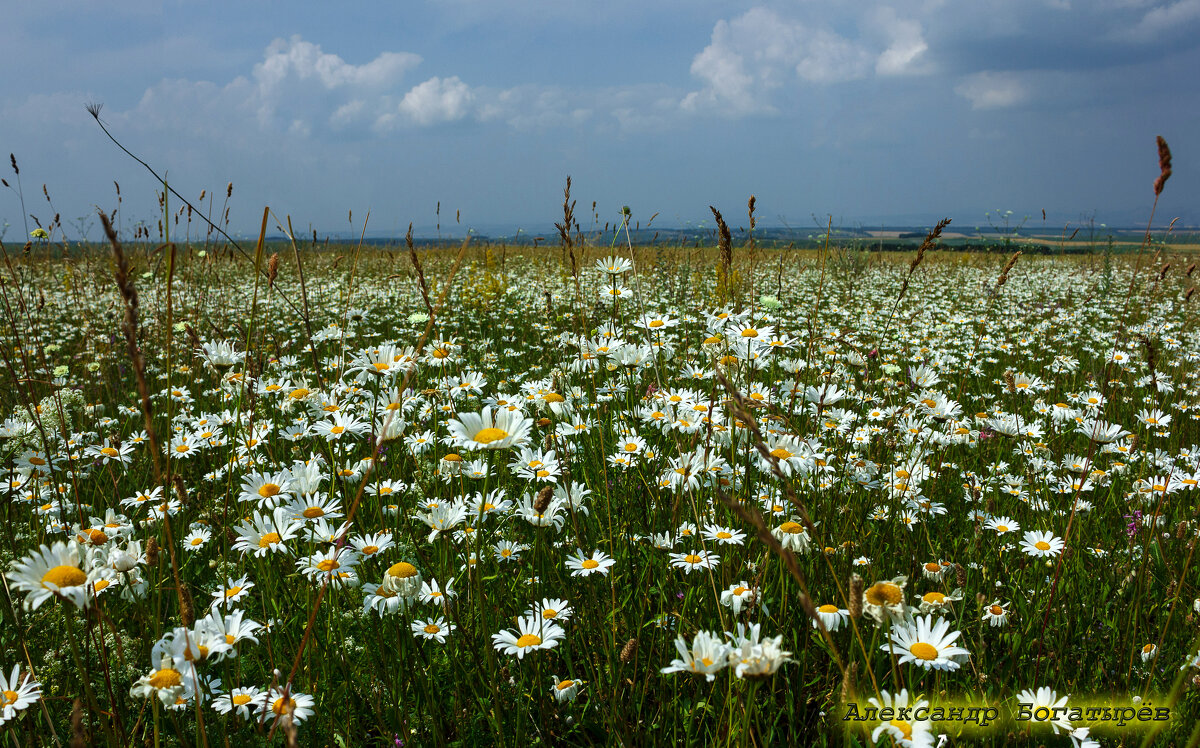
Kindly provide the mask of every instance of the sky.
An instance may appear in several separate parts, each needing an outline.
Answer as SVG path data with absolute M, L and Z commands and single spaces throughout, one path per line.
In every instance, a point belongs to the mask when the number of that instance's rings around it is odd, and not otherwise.
M 121 184 L 121 225 L 155 224 L 160 216 L 154 178 L 108 140 L 84 106 L 102 102 L 101 119 L 117 139 L 160 171 L 179 192 L 193 201 L 205 189 L 219 215 L 228 183 L 235 185 L 228 209 L 233 233 L 256 235 L 264 205 L 304 234 L 359 234 L 382 236 L 402 235 L 411 221 L 419 235 L 505 234 L 549 231 L 562 216 L 562 191 L 569 174 L 581 228 L 616 221 L 627 204 L 635 222 L 657 228 L 712 226 L 711 204 L 740 226 L 751 194 L 762 226 L 928 225 L 945 215 L 960 232 L 1006 220 L 1036 229 L 1085 224 L 1145 225 L 1158 172 L 1156 135 L 1171 144 L 1175 168 L 1157 207 L 1155 224 L 1200 225 L 1200 81 L 1200 0 L 1008 0 L 992 3 L 933 0 L 744 2 L 701 0 L 406 0 L 386 3 L 240 0 L 10 3 L 0 30 L 0 66 L 6 71 L 0 105 L 0 149 L 15 154 L 27 211 L 46 223 L 57 211 L 70 238 L 100 238 L 94 212 L 118 207 L 114 182 Z M 18 193 L 0 190 L 0 217 L 12 242 L 25 231 Z

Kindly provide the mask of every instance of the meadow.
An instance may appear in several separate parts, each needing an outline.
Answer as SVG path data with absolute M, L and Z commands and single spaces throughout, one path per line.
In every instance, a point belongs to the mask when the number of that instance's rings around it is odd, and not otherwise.
M 618 230 L 588 234 L 573 223 L 569 201 L 556 246 L 320 247 L 304 240 L 233 246 L 164 194 L 157 233 L 113 219 L 108 243 L 83 248 L 53 232 L 4 248 L 0 457 L 5 467 L 0 740 L 7 745 L 687 745 L 1196 744 L 1200 703 L 1200 579 L 1197 572 L 1200 390 L 1192 257 L 1151 235 L 1136 250 L 1065 256 L 943 252 L 936 229 L 911 252 L 769 248 L 719 230 L 709 246 L 634 245 Z M 290 222 L 264 212 L 263 223 L 288 234 Z

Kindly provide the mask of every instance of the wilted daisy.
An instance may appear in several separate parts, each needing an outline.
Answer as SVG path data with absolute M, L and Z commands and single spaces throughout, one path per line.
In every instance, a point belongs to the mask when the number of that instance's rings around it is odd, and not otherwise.
M 674 660 L 660 671 L 664 674 L 679 672 L 685 672 L 705 675 L 708 681 L 715 681 L 715 674 L 728 665 L 731 648 L 722 638 L 702 630 L 697 632 L 690 646 L 682 636 L 676 639 L 675 645 L 680 657 Z
M 550 689 L 550 692 L 559 703 L 570 701 L 574 701 L 580 690 L 583 682 L 569 679 L 561 679 L 556 675 L 553 676 L 554 684 Z
M 990 627 L 1002 627 L 1008 624 L 1009 610 L 1001 604 L 999 599 L 984 607 L 984 614 L 982 620 L 989 623 Z
M 730 608 L 735 616 L 740 614 L 743 608 L 749 608 L 754 606 L 760 597 L 761 590 L 750 586 L 745 580 L 732 585 L 721 593 L 720 601 L 722 605 Z M 764 616 L 767 613 L 764 608 Z
M 891 580 L 876 582 L 866 589 L 863 596 L 864 612 L 880 624 L 886 619 L 898 620 L 905 615 L 904 592 L 907 582 L 907 576 L 899 576 Z
M 832 604 L 824 604 L 816 608 L 816 613 L 818 617 L 828 631 L 832 632 L 836 631 L 849 620 L 849 611 Z M 818 628 L 818 624 L 816 620 L 812 622 L 814 628 Z

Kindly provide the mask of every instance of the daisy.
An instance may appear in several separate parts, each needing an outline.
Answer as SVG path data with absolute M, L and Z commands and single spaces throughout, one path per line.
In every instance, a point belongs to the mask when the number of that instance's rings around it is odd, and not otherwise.
M 997 600 L 984 608 L 984 614 L 982 621 L 988 622 L 991 627 L 1002 627 L 1008 624 L 1009 610 Z
M 94 574 L 81 568 L 81 549 L 78 544 L 59 541 L 52 546 L 42 545 L 40 549 L 14 563 L 7 576 L 16 589 L 31 592 L 25 602 L 27 609 L 34 610 L 55 595 L 69 601 L 79 608 L 85 608 L 89 604 Z
M 270 516 L 265 516 L 255 511 L 252 519 L 243 521 L 234 528 L 238 536 L 233 547 L 244 554 L 252 553 L 258 558 L 274 552 L 289 553 L 285 543 L 296 536 L 303 527 L 302 523 L 291 520 L 285 507 L 276 507 Z
M 697 632 L 690 647 L 684 637 L 677 637 L 675 645 L 680 657 L 672 661 L 670 665 L 661 669 L 660 673 L 688 672 L 698 674 L 704 674 L 709 682 L 716 680 L 714 675 L 728 664 L 731 648 L 724 640 L 713 634 L 702 630 Z
M 544 620 L 565 621 L 570 620 L 573 613 L 573 609 L 567 600 L 544 598 L 538 603 L 534 603 L 531 609 L 530 615 L 534 617 L 539 617 Z
M 452 590 L 453 580 L 448 583 L 444 589 L 440 588 L 436 579 L 431 578 L 428 582 L 422 582 L 419 595 L 422 602 L 432 604 L 444 604 L 455 597 L 456 593 Z
M 514 654 L 522 660 L 526 653 L 533 650 L 554 648 L 565 635 L 564 630 L 555 623 L 546 621 L 539 617 L 528 616 L 519 619 L 517 623 L 518 628 L 515 634 L 509 630 L 504 630 L 492 636 L 495 648 L 508 656 Z
M 179 699 L 189 700 L 194 692 L 194 684 L 188 676 L 174 667 L 174 660 L 169 656 L 163 656 L 160 661 L 160 666 L 142 677 L 132 685 L 129 692 L 131 697 L 140 698 L 158 697 L 164 706 L 174 705 Z
M 829 632 L 835 632 L 844 624 L 848 622 L 849 618 L 849 611 L 832 604 L 825 604 L 816 608 L 816 612 L 817 616 Z M 813 620 L 813 628 L 819 628 L 817 620 Z
M 345 571 L 352 571 L 361 559 L 354 549 L 342 547 L 316 553 L 297 561 L 297 566 L 303 575 L 314 581 L 323 581 L 327 578 L 331 583 L 340 578 L 345 579 L 340 575 Z
M 732 528 L 723 527 L 716 525 L 711 525 L 704 529 L 703 535 L 706 539 L 720 544 L 739 545 L 743 545 L 746 533 Z
M 718 556 L 706 550 L 702 549 L 687 553 L 673 553 L 669 554 L 672 566 L 684 569 L 688 574 L 697 569 L 711 569 L 716 567 L 720 560 Z
M 459 413 L 457 419 L 450 420 L 447 424 L 447 429 L 457 445 L 469 449 L 503 449 L 522 445 L 528 438 L 533 421 L 522 416 L 518 411 L 499 410 L 493 415 L 491 406 L 485 406 L 481 413 Z
M 443 617 L 427 620 L 416 620 L 411 624 L 411 628 L 414 634 L 427 640 L 435 639 L 440 643 L 445 643 L 445 637 L 456 628 L 453 624 L 448 623 Z
M 382 532 L 368 535 L 357 536 L 350 538 L 350 543 L 365 559 L 385 552 L 394 546 L 394 541 L 391 534 L 386 532 Z
M 1012 532 L 1013 533 L 1020 531 L 1020 526 L 1017 522 L 1006 516 L 990 518 L 985 525 L 986 528 L 994 531 L 1000 535 Z
M 251 710 L 259 711 L 263 708 L 267 694 L 256 687 L 236 687 L 228 693 L 224 693 L 214 699 L 213 706 L 219 713 L 226 714 L 235 710 L 239 717 L 250 720 Z
M 266 696 L 263 704 L 260 708 L 260 720 L 282 718 L 286 721 L 285 713 L 289 713 L 292 720 L 300 723 L 315 713 L 313 708 L 315 701 L 311 695 L 289 690 L 285 697 L 283 688 L 276 686 Z
M 561 679 L 556 675 L 553 676 L 554 684 L 550 689 L 550 693 L 554 696 L 557 702 L 562 703 L 568 701 L 574 701 L 579 692 L 583 682 L 569 679 Z
M 236 580 L 228 577 L 224 586 L 212 593 L 214 599 L 210 606 L 214 608 L 221 606 L 228 607 L 243 600 L 249 592 L 255 585 L 246 575 Z
M 734 615 L 739 615 L 742 609 L 753 607 L 760 597 L 761 590 L 752 587 L 745 580 L 731 586 L 721 593 L 720 601 L 723 606 L 731 608 Z
M 871 734 L 871 740 L 878 744 L 882 743 L 885 735 L 890 736 L 896 745 L 905 748 L 933 748 L 935 736 L 931 728 L 931 723 L 928 719 L 907 721 L 902 719 L 893 719 L 874 728 Z M 890 707 L 895 714 L 903 713 L 911 715 L 924 706 L 926 714 L 930 703 L 918 697 L 911 700 L 906 688 L 894 696 L 885 690 L 881 691 L 881 698 L 877 700 L 873 697 L 867 700 L 878 710 Z M 905 712 L 900 711 L 907 706 Z
M 572 572 L 572 576 L 581 577 L 596 573 L 607 576 L 611 567 L 615 564 L 615 560 L 600 551 L 594 552 L 591 557 L 585 557 L 582 553 L 577 551 L 575 555 L 566 560 L 566 565 Z
M 1065 542 L 1050 532 L 1027 531 L 1020 545 L 1022 551 L 1031 556 L 1038 557 L 1051 557 L 1059 555 L 1065 546 Z
M 904 589 L 907 583 L 907 576 L 899 576 L 891 580 L 876 582 L 864 591 L 864 612 L 879 623 L 883 623 L 886 617 L 896 621 L 903 617 L 906 611 L 904 603 Z
M 364 614 L 373 610 L 381 616 L 397 613 L 406 602 L 406 598 L 401 597 L 397 592 L 383 585 L 371 583 L 366 583 L 362 587 L 364 593 L 363 610 Z
M 20 665 L 14 665 L 10 676 L 6 678 L 0 670 L 0 707 L 4 708 L 0 721 L 0 725 L 13 719 L 19 711 L 23 711 L 38 701 L 41 696 L 40 683 L 34 680 L 30 674 L 25 674 L 24 678 L 20 679 Z
M 949 632 L 950 622 L 939 618 L 935 624 L 933 616 L 915 617 L 911 622 L 898 625 L 893 628 L 890 635 L 890 643 L 881 646 L 881 650 L 899 655 L 899 664 L 912 662 L 926 669 L 933 668 L 939 670 L 957 670 L 960 666 L 959 658 L 964 659 L 970 655 L 967 649 L 953 645 L 962 632 Z
M 187 551 L 193 551 L 200 550 L 211 538 L 211 531 L 206 528 L 198 528 L 193 530 L 183 538 L 183 548 Z
M 293 488 L 290 471 L 286 470 L 274 473 L 267 473 L 251 472 L 243 478 L 239 500 L 244 502 L 257 501 L 264 509 L 272 509 L 287 502 L 292 498 L 291 493 Z
M 793 519 L 784 522 L 772 530 L 772 534 L 781 544 L 784 548 L 795 552 L 806 553 L 811 546 L 811 539 L 806 529 L 797 521 Z

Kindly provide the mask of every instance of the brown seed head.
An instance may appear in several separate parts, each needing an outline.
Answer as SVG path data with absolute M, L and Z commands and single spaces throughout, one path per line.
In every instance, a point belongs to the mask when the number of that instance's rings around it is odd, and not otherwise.
M 1172 173 L 1172 162 L 1170 150 L 1165 140 L 1162 136 L 1157 136 L 1157 142 L 1159 159 L 1160 173 L 1159 177 L 1154 181 L 1154 192 L 1156 197 L 1160 195 L 1164 187 L 1166 182 L 1170 177 Z
M 863 606 L 864 581 L 861 576 L 856 573 L 852 573 L 850 579 L 849 587 L 850 591 L 848 606 L 849 615 L 856 620 L 862 616 Z
M 537 494 L 533 507 L 534 511 L 540 514 L 544 514 L 550 503 L 554 492 L 550 486 L 545 486 Z
M 630 638 L 623 647 L 620 653 L 620 661 L 627 664 L 632 662 L 636 654 L 638 643 L 637 638 Z
M 156 537 L 149 537 L 146 548 L 147 560 L 148 565 L 153 566 L 158 564 L 160 547 Z

